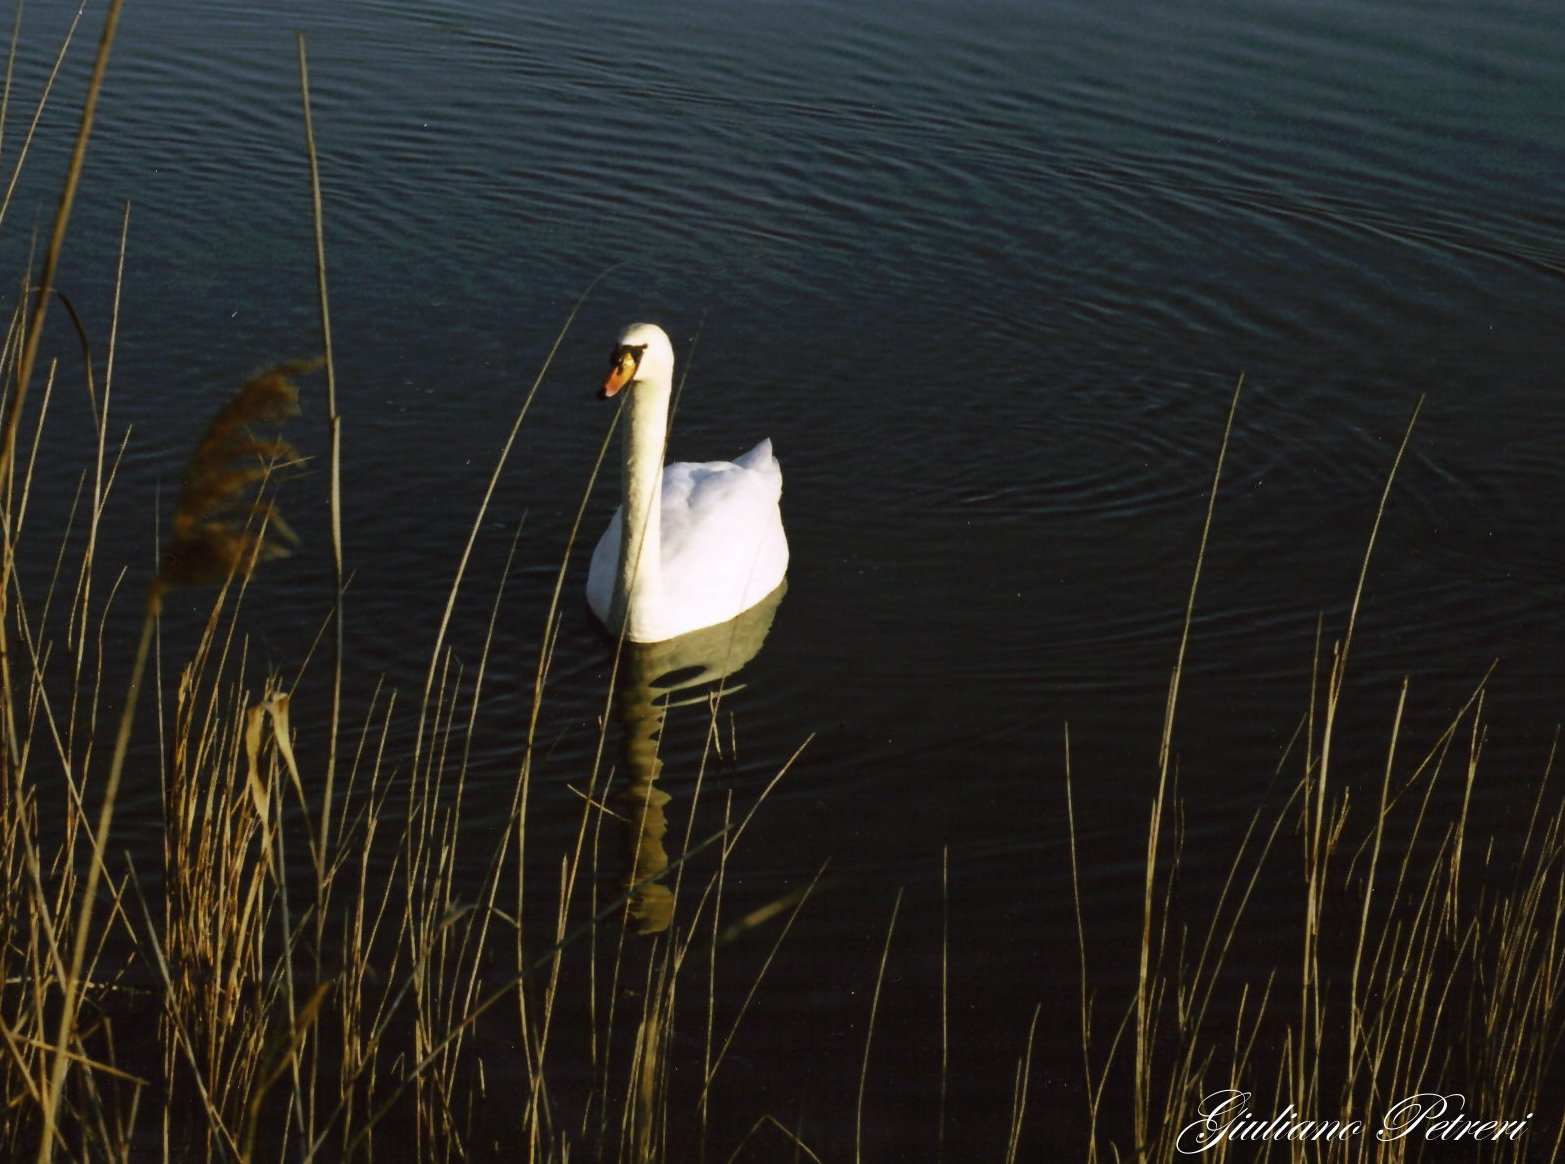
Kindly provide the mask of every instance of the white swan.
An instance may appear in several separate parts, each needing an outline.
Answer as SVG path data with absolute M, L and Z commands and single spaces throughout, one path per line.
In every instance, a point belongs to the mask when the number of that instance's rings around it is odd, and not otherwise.
M 610 631 L 636 642 L 660 642 L 700 628 L 728 621 L 767 597 L 784 580 L 789 554 L 780 514 L 781 472 L 768 438 L 733 462 L 673 463 L 663 467 L 674 359 L 670 338 L 656 325 L 638 322 L 622 331 L 601 399 L 628 389 L 628 422 L 623 445 L 623 503 L 594 549 L 587 585 L 588 606 Z

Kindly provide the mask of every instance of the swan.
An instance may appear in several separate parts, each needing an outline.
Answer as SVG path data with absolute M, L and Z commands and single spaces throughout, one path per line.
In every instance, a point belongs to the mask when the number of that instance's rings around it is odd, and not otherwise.
M 789 553 L 780 513 L 781 471 L 768 438 L 734 461 L 663 463 L 675 357 L 668 335 L 655 324 L 637 323 L 624 329 L 613 353 L 611 371 L 598 396 L 603 400 L 627 390 L 628 423 L 623 442 L 623 501 L 594 549 L 587 584 L 588 606 L 608 630 L 633 642 L 654 643 L 731 620 L 769 596 L 785 577 Z

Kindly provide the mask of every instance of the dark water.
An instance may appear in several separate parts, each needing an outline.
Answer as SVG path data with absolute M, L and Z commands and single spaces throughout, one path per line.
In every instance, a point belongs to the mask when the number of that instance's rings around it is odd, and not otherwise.
M 730 705 L 742 750 L 726 785 L 745 798 L 811 736 L 736 857 L 729 889 L 736 914 L 799 886 L 829 857 L 832 872 L 767 978 L 735 1067 L 751 1094 L 834 1127 L 857 1077 L 870 990 L 896 891 L 905 890 L 877 1037 L 885 1039 L 865 1141 L 883 1151 L 931 1143 L 938 1057 L 942 853 L 949 852 L 953 1129 L 974 1144 L 1000 1144 L 1014 1065 L 1035 1005 L 1043 1004 L 1034 1097 L 1041 1143 L 1080 1117 L 1074 942 L 1064 821 L 1065 724 L 1086 851 L 1083 881 L 1107 991 L 1125 983 L 1164 698 L 1229 397 L 1245 377 L 1190 648 L 1177 733 L 1194 880 L 1221 869 L 1307 705 L 1316 637 L 1339 639 L 1384 480 L 1415 404 L 1423 407 L 1381 529 L 1354 646 L 1342 770 L 1352 778 L 1379 771 L 1401 676 L 1412 676 L 1411 724 L 1425 742 L 1498 659 L 1486 706 L 1492 738 L 1479 797 L 1497 828 L 1543 763 L 1561 707 L 1565 275 L 1565 29 L 1547 4 L 1223 3 L 717 4 L 212 3 L 129 3 L 61 282 L 102 335 L 123 203 L 132 204 L 115 385 L 115 414 L 132 428 L 110 552 L 145 561 L 155 515 L 211 405 L 257 365 L 315 350 L 313 265 L 292 34 L 309 35 L 345 428 L 349 647 L 358 695 L 382 672 L 412 700 L 456 560 L 505 431 L 576 296 L 605 269 L 544 381 L 485 524 L 454 640 L 476 650 L 513 530 L 526 514 L 488 680 L 500 726 L 480 739 L 481 787 L 503 813 L 553 573 L 608 415 L 588 398 L 619 325 L 646 316 L 697 347 L 671 444 L 674 458 L 729 457 L 769 434 L 781 458 L 794 567 L 770 637 Z M 548 869 L 577 822 L 572 782 L 595 747 L 609 652 L 579 600 L 589 547 L 614 501 L 600 483 L 567 592 L 531 847 Z M 322 474 L 282 497 L 305 549 L 260 577 L 250 600 L 257 660 L 292 671 L 328 607 Z M 69 108 L 47 123 L 5 242 L 18 256 L 63 158 Z M 37 87 L 58 12 L 31 13 L 21 83 Z M 692 780 L 692 744 L 668 760 L 674 812 Z M 78 468 L 46 468 L 49 496 L 69 497 Z M 318 398 L 295 436 L 321 454 Z

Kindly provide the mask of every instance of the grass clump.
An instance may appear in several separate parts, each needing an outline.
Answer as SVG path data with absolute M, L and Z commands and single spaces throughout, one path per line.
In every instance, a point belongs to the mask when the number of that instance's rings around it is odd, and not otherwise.
M 1543 774 L 1522 836 L 1475 837 L 1470 812 L 1484 744 L 1484 682 L 1410 763 L 1403 735 L 1409 684 L 1399 692 L 1379 780 L 1345 782 L 1333 767 L 1354 632 L 1381 520 L 1418 414 L 1416 410 L 1386 479 L 1341 638 L 1314 672 L 1311 702 L 1277 770 L 1272 794 L 1255 813 L 1213 901 L 1180 892 L 1182 849 L 1172 743 L 1185 652 L 1223 463 L 1220 453 L 1167 705 L 1159 781 L 1150 808 L 1138 972 L 1132 998 L 1105 1040 L 1088 966 L 1087 923 L 1076 895 L 1081 963 L 1081 1020 L 1089 1114 L 1088 1159 L 1170 1162 L 1186 1158 L 1363 1164 L 1422 1159 L 1537 1160 L 1557 1158 L 1565 1126 L 1537 1120 L 1559 1079 L 1556 1058 L 1565 1018 L 1565 799 Z M 1292 945 L 1295 959 L 1258 978 L 1231 963 L 1258 926 L 1270 945 Z M 1117 1104 L 1134 1111 L 1132 1128 L 1109 1124 Z

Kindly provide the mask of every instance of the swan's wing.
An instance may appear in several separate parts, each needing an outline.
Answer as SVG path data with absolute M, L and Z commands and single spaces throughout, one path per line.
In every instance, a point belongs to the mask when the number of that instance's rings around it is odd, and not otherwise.
M 742 609 L 765 596 L 781 581 L 786 569 L 788 553 L 780 515 L 781 471 L 767 440 L 735 462 L 675 463 L 665 467 L 661 516 L 662 558 L 665 594 L 679 596 L 679 601 L 716 602 L 719 595 L 744 595 Z
M 733 463 L 737 467 L 757 474 L 770 482 L 775 482 L 776 497 L 780 497 L 782 483 L 780 466 L 773 453 L 772 443 L 769 438 L 762 440 L 748 452 L 737 458 Z
M 664 593 L 690 591 L 690 601 L 706 601 L 725 587 L 745 589 L 743 576 L 756 562 L 760 544 L 770 537 L 781 541 L 780 515 L 777 508 L 781 487 L 781 472 L 767 439 L 735 462 L 672 462 L 664 468 L 660 529 Z M 601 620 L 607 622 L 617 578 L 624 511 L 618 507 L 593 551 L 587 585 L 588 603 Z M 769 570 L 774 553 L 761 559 L 760 567 Z
M 764 440 L 736 461 L 676 462 L 665 466 L 663 482 L 663 516 L 666 521 L 671 515 L 676 522 L 683 521 L 685 513 L 713 513 L 733 505 L 744 509 L 765 504 L 776 505 L 780 498 L 782 482 L 780 466 L 773 454 L 770 440 Z
M 677 462 L 666 465 L 662 485 L 662 537 L 667 548 L 670 537 L 707 537 L 730 536 L 743 527 L 765 528 L 775 521 L 780 531 L 780 516 L 777 511 L 782 485 L 781 471 L 768 438 L 734 461 Z
M 664 468 L 660 517 L 661 584 L 658 588 L 659 625 L 669 626 L 669 638 L 690 629 L 722 622 L 761 601 L 780 584 L 786 572 L 789 551 L 780 516 L 781 470 L 767 439 L 734 462 L 674 462 Z M 587 585 L 588 605 L 608 625 L 617 577 L 623 513 L 617 509 L 593 553 Z

